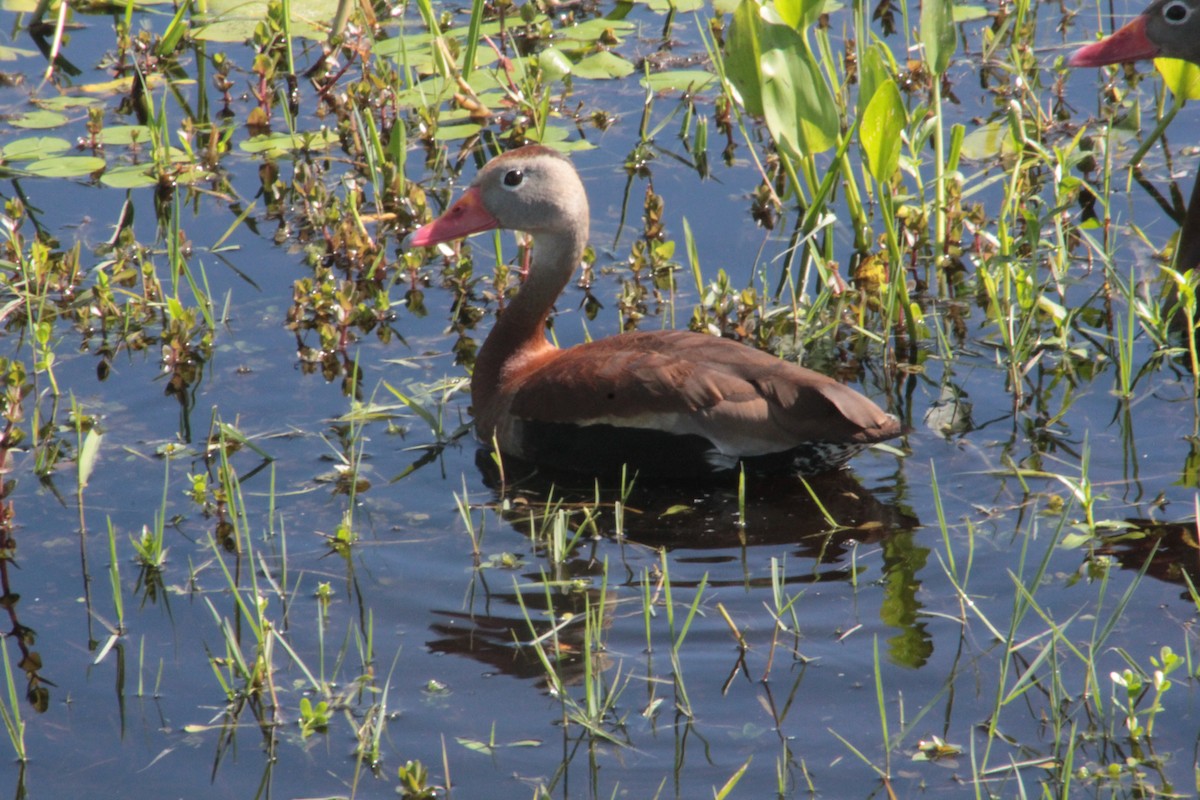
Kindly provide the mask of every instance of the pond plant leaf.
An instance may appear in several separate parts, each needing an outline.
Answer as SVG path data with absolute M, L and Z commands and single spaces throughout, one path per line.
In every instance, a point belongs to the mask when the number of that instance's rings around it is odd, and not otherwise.
M 925 47 L 926 60 L 933 75 L 940 77 L 945 71 L 955 51 L 957 43 L 957 32 L 955 26 L 952 0 L 923 0 L 920 13 L 920 38 Z
M 859 130 L 860 141 L 867 163 L 868 169 L 877 182 L 883 183 L 891 179 L 898 167 L 902 140 L 901 135 L 907 123 L 906 109 L 899 89 L 894 81 L 890 80 L 877 88 L 861 119 Z
M 60 127 L 68 123 L 68 117 L 58 112 L 45 110 L 36 110 L 23 115 L 11 121 L 10 124 L 15 127 L 27 129 L 47 129 Z
M 123 165 L 107 170 L 101 177 L 101 183 L 112 188 L 127 189 L 142 188 L 155 186 L 159 183 L 152 173 L 152 166 L 144 165 Z
M 712 73 L 697 69 L 689 70 L 671 70 L 651 74 L 640 79 L 642 86 L 656 92 L 671 91 L 700 91 L 707 87 L 717 77 Z
M 747 111 L 753 115 L 764 117 L 772 136 L 795 155 L 811 154 L 829 149 L 837 142 L 840 126 L 836 103 L 831 91 L 803 34 L 781 21 L 773 9 L 759 6 L 756 0 L 743 0 L 736 11 L 726 42 L 726 70 Z
M 1200 66 L 1180 59 L 1160 58 L 1154 61 L 1155 67 L 1162 77 L 1166 86 L 1177 99 L 1186 100 L 1193 100 L 1200 99 Z
M 40 159 L 29 163 L 25 168 L 29 172 L 40 177 L 63 178 L 75 178 L 87 176 L 106 168 L 106 163 L 104 159 L 93 156 L 80 156 L 72 155 Z
M 620 78 L 630 75 L 634 70 L 634 64 L 610 51 L 603 51 L 586 57 L 574 65 L 571 71 L 574 76 L 589 79 L 599 80 Z
M 0 159 L 6 162 L 39 159 L 71 150 L 70 142 L 56 137 L 29 137 L 12 141 L 0 149 Z
M 335 134 L 328 130 L 321 131 L 288 133 L 284 132 L 266 134 L 252 137 L 239 143 L 239 149 L 245 152 L 255 154 L 282 154 L 295 150 L 324 150 L 332 146 L 336 140 Z
M 150 129 L 143 125 L 119 125 L 102 128 L 97 138 L 105 146 L 125 146 L 137 143 L 147 144 L 151 141 Z
M 962 157 L 971 161 L 980 162 L 992 160 L 1001 155 L 1016 153 L 1016 146 L 1007 119 L 991 121 L 980 126 L 964 137 L 961 149 Z

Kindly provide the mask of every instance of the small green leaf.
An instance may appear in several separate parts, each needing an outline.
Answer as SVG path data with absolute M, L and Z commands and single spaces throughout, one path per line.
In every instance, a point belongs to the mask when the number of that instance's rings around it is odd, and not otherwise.
M 580 60 L 572 69 L 572 74 L 581 78 L 598 80 L 619 78 L 627 76 L 634 71 L 634 64 L 610 51 L 603 51 Z
M 103 435 L 93 428 L 87 432 L 80 448 L 77 464 L 78 470 L 78 480 L 80 488 L 86 487 L 94 469 Z
M 641 86 L 655 92 L 676 91 L 689 91 L 693 92 L 702 90 L 717 78 L 714 74 L 701 70 L 671 70 L 652 74 L 641 79 Z

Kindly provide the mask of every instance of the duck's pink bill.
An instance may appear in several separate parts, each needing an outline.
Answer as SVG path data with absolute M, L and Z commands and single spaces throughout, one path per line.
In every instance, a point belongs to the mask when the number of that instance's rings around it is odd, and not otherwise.
M 470 187 L 456 202 L 435 220 L 421 227 L 412 234 L 411 245 L 419 247 L 429 246 L 461 238 L 479 232 L 495 228 L 499 225 L 499 221 L 484 208 L 480 190 L 476 187 Z
M 1107 38 L 1079 49 L 1067 60 L 1070 67 L 1098 67 L 1118 63 L 1123 63 L 1155 58 L 1161 51 L 1160 47 L 1151 41 L 1146 34 L 1146 17 L 1140 15 Z

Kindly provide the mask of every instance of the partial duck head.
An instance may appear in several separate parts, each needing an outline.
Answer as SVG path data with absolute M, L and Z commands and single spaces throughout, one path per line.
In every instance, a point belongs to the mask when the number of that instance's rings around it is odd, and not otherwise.
M 478 174 L 465 193 L 441 217 L 417 230 L 410 241 L 414 246 L 428 246 L 495 228 L 521 230 L 534 235 L 569 236 L 587 242 L 589 211 L 586 193 L 577 173 L 566 157 L 544 146 L 530 145 L 501 155 L 489 162 Z
M 1079 49 L 1067 60 L 1070 67 L 1094 67 L 1162 57 L 1182 59 L 1200 64 L 1200 0 L 1155 0 L 1138 16 L 1108 37 Z

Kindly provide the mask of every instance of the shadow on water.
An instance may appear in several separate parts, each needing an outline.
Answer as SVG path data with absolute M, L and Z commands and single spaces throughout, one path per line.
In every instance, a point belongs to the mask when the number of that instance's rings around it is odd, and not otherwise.
M 663 578 L 656 562 L 639 572 L 629 561 L 671 557 L 671 587 L 685 589 L 732 587 L 770 593 L 774 587 L 853 582 L 868 568 L 856 550 L 865 543 L 880 548 L 884 591 L 882 622 L 898 631 L 887 643 L 892 662 L 919 668 L 932 652 L 932 642 L 919 618 L 918 577 L 930 551 L 913 543 L 919 520 L 910 510 L 871 493 L 847 470 L 802 479 L 786 474 L 747 476 L 743 500 L 735 477 L 725 484 L 636 483 L 623 491 L 604 491 L 574 475 L 551 475 L 506 459 L 507 481 L 503 481 L 489 451 L 479 450 L 476 461 L 494 498 L 488 506 L 530 542 L 531 555 L 506 554 L 506 567 L 521 578 L 495 580 L 496 570 L 475 569 L 466 610 L 436 610 L 429 650 L 466 656 L 509 676 L 531 679 L 544 678 L 543 666 L 530 643 L 553 641 L 564 684 L 583 677 L 584 612 L 604 601 L 604 613 L 642 613 L 641 607 L 616 612 L 615 593 L 599 591 L 610 547 L 619 546 L 626 577 L 621 587 L 644 593 L 646 576 Z M 556 559 L 541 534 L 551 518 L 564 520 L 574 545 L 566 557 Z M 787 573 L 762 572 L 762 564 L 787 561 Z M 698 581 L 684 567 L 698 564 L 706 573 Z

